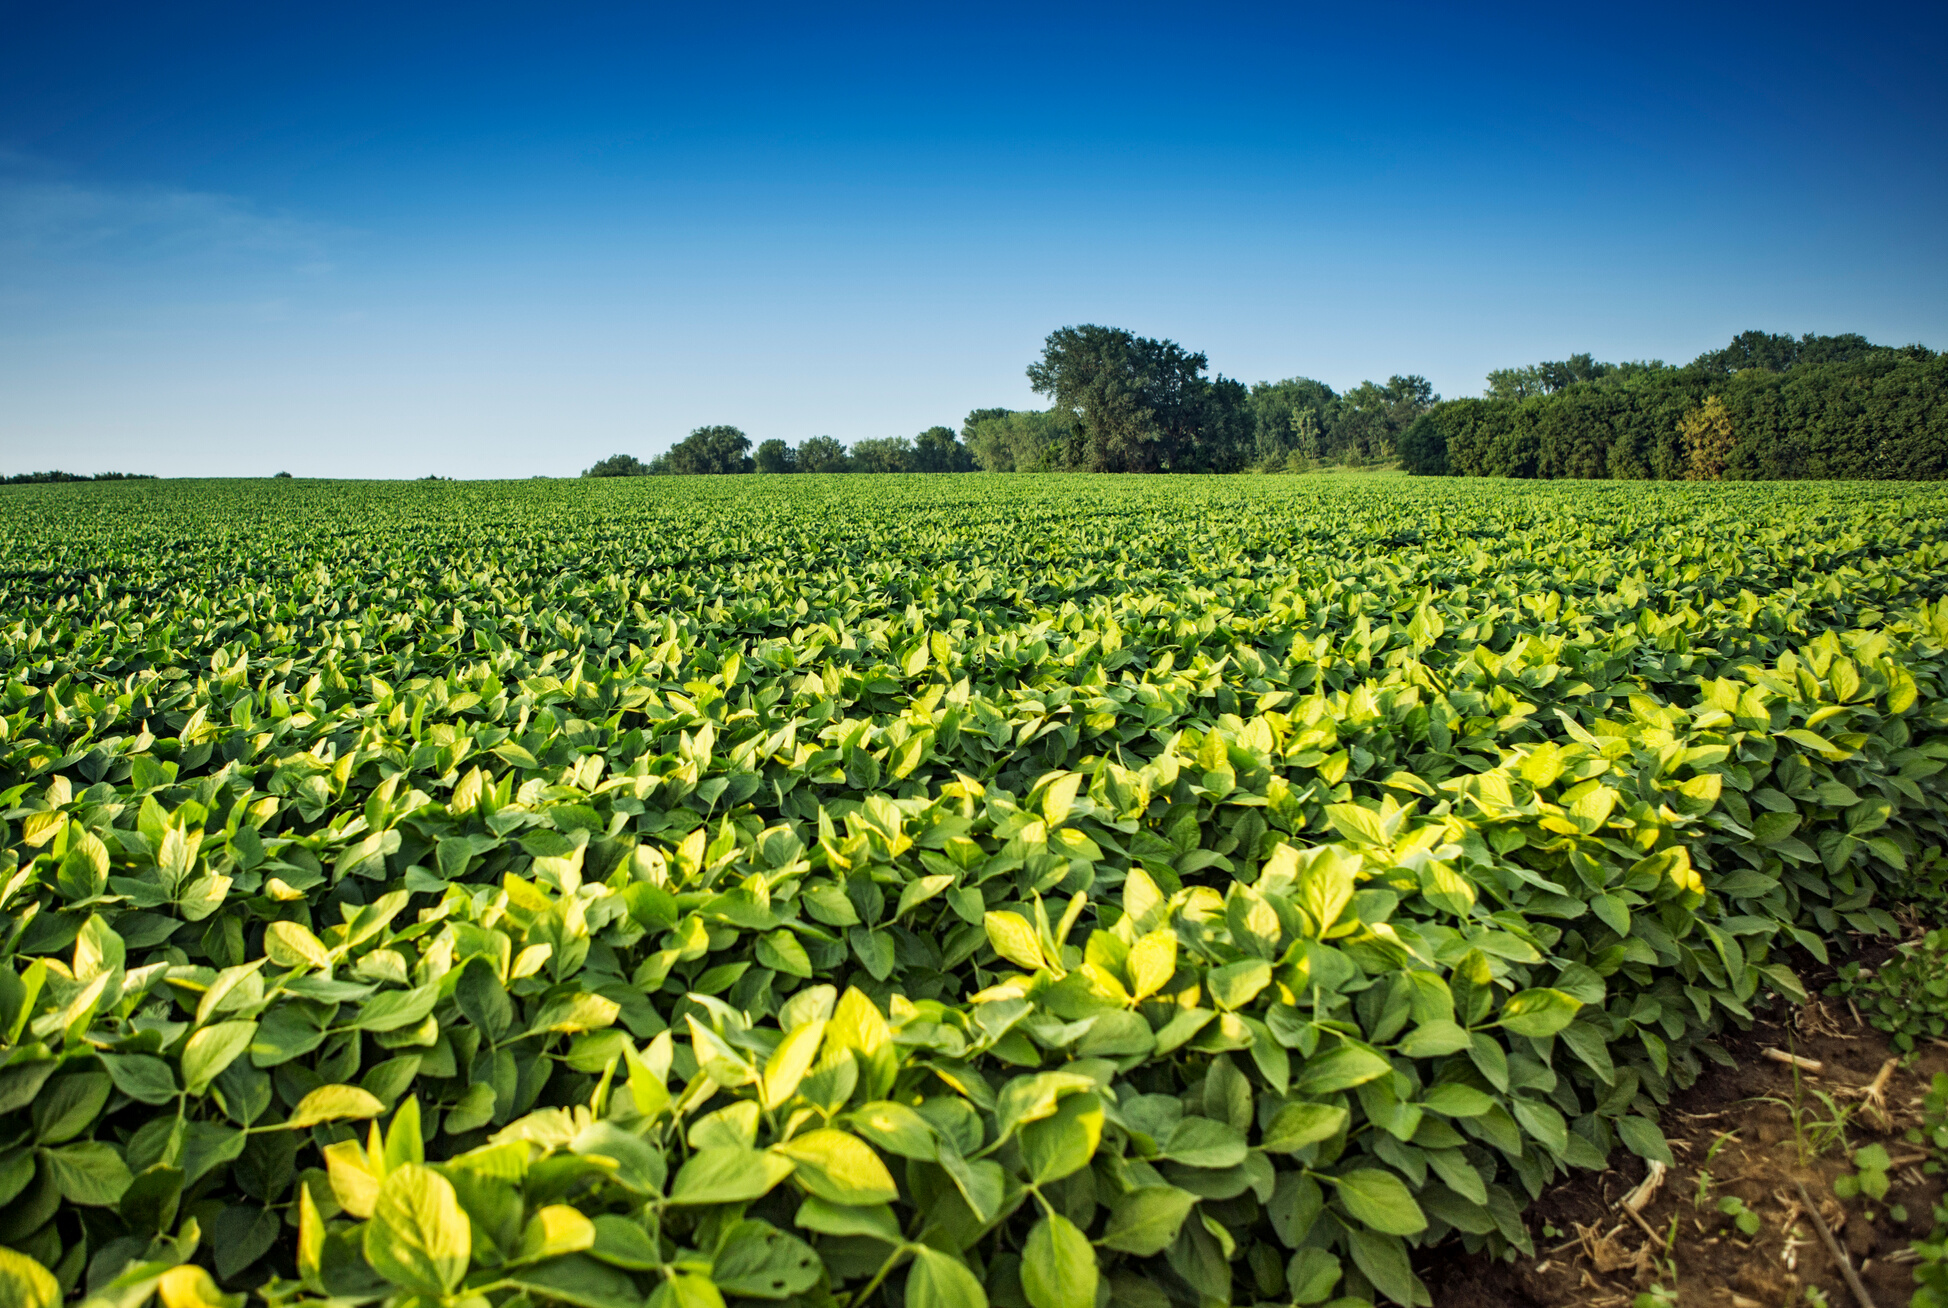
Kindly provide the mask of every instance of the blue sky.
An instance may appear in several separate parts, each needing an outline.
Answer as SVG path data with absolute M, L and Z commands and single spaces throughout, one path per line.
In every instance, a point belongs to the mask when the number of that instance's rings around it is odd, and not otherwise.
M 756 438 L 911 434 L 984 405 L 1039 406 L 1022 372 L 1053 327 L 1100 321 L 1178 340 L 1245 381 L 1309 374 L 1337 386 L 1418 371 L 1446 395 L 1478 393 L 1487 369 L 1568 355 L 1685 360 L 1748 327 L 1948 346 L 1948 23 L 1939 7 L 1544 7 L 1065 4 L 956 6 L 344 5 L 31 6 L 6 0 L 0 58 L 0 470 L 115 468 L 175 475 L 564 476 L 616 450 L 651 456 L 701 423 L 733 422 Z

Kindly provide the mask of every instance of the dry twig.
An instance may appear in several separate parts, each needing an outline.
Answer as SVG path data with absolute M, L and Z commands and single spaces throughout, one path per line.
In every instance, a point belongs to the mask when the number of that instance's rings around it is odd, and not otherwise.
M 1825 1070 L 1821 1061 L 1798 1056 L 1772 1047 L 1767 1047 L 1761 1051 L 1761 1057 L 1796 1068 L 1805 1073 L 1817 1076 Z
M 1622 1198 L 1621 1206 L 1633 1215 L 1638 1215 L 1662 1185 L 1668 1170 L 1667 1165 L 1660 1161 L 1649 1160 L 1646 1178 Z
M 1831 1256 L 1839 1268 L 1845 1281 L 1861 1308 L 1875 1308 L 1875 1304 L 1846 1255 L 1806 1190 L 1803 1182 L 1795 1182 L 1800 1198 Z

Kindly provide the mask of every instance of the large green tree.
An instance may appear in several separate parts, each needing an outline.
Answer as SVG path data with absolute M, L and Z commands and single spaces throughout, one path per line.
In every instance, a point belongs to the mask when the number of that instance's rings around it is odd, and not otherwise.
M 1027 368 L 1031 386 L 1074 420 L 1063 456 L 1064 465 L 1073 470 L 1131 472 L 1228 470 L 1243 464 L 1250 425 L 1245 413 L 1247 394 L 1239 383 L 1204 378 L 1209 359 L 1168 340 L 1139 337 L 1124 329 L 1089 324 L 1058 329 L 1047 337 L 1041 358 Z
M 796 451 L 781 439 L 771 437 L 757 447 L 754 458 L 755 470 L 759 473 L 790 473 L 798 471 Z
M 752 462 L 746 455 L 752 444 L 745 433 L 733 425 L 713 425 L 694 429 L 687 438 L 658 457 L 652 465 L 652 471 L 674 475 L 711 475 L 751 472 Z
M 635 456 L 624 454 L 615 454 L 597 462 L 581 474 L 584 478 L 595 478 L 648 475 L 651 471 L 651 467 Z
M 1014 411 L 998 408 L 972 410 L 962 427 L 962 437 L 969 457 L 983 469 L 992 472 L 1027 472 L 1059 469 L 1073 426 L 1073 418 L 1059 410 Z
M 1366 381 L 1344 393 L 1333 424 L 1326 437 L 1327 452 L 1331 457 L 1359 461 L 1391 459 L 1396 456 L 1398 438 L 1414 421 L 1440 400 L 1428 380 L 1419 375 L 1394 375 L 1384 383 Z
M 851 447 L 852 472 L 860 473 L 900 473 L 913 471 L 914 450 L 912 442 L 908 438 L 895 436 L 883 438 L 869 438 L 856 441 Z
M 842 473 L 850 471 L 850 462 L 845 445 L 830 435 L 818 435 L 805 439 L 797 449 L 798 471 L 806 473 Z
M 1317 435 L 1330 429 L 1336 417 L 1340 399 L 1331 386 L 1311 378 L 1295 377 L 1276 382 L 1259 382 L 1250 388 L 1249 405 L 1253 426 L 1253 460 L 1261 464 L 1281 463 L 1298 450 L 1303 415 L 1309 415 L 1314 439 L 1313 448 L 1301 456 L 1308 459 L 1319 456 Z
M 962 443 L 953 429 L 945 426 L 933 426 L 920 433 L 914 440 L 913 465 L 915 471 L 934 473 L 967 472 L 975 470 L 977 466 L 971 453 Z

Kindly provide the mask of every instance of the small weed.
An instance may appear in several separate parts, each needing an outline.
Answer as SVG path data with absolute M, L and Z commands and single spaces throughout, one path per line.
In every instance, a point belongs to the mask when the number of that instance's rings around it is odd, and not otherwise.
M 1732 1218 L 1739 1232 L 1748 1238 L 1758 1235 L 1763 1225 L 1760 1215 L 1746 1206 L 1743 1201 L 1734 1196 L 1725 1196 L 1718 1201 L 1719 1212 Z
M 1839 1103 L 1828 1093 L 1815 1089 L 1809 1091 L 1820 1107 L 1809 1106 L 1806 1101 L 1807 1092 L 1795 1067 L 1793 1071 L 1793 1099 L 1789 1102 L 1774 1096 L 1763 1097 L 1758 1101 L 1776 1104 L 1786 1109 L 1792 1122 L 1796 1147 L 1801 1165 L 1837 1147 L 1843 1150 L 1847 1147 L 1847 1132 L 1857 1105 Z
M 1913 1276 L 1918 1287 L 1909 1308 L 1948 1308 L 1948 1200 L 1933 1209 L 1934 1230 L 1928 1239 L 1916 1241 L 1913 1246 L 1917 1259 Z M 1909 1132 L 1909 1141 L 1928 1147 L 1934 1155 L 1923 1167 L 1928 1174 L 1939 1174 L 1948 1164 L 1948 1074 L 1937 1074 L 1923 1104 L 1923 1125 Z
M 1842 1200 L 1863 1196 L 1874 1201 L 1884 1200 L 1889 1188 L 1888 1170 L 1891 1158 L 1880 1144 L 1870 1144 L 1855 1151 L 1851 1157 L 1857 1172 L 1840 1174 L 1833 1182 L 1833 1193 Z
M 1708 1200 L 1712 1179 L 1709 1169 L 1711 1163 L 1722 1149 L 1737 1138 L 1736 1132 L 1725 1132 L 1720 1134 L 1709 1148 L 1700 1166 L 1697 1178 L 1697 1188 L 1694 1197 L 1694 1208 L 1702 1209 Z
M 1941 928 L 1898 947 L 1897 956 L 1875 972 L 1864 977 L 1857 961 L 1840 967 L 1839 978 L 1826 993 L 1854 1000 L 1869 1024 L 1890 1035 L 1890 1044 L 1903 1053 L 1912 1052 L 1920 1039 L 1948 1035 L 1948 928 Z

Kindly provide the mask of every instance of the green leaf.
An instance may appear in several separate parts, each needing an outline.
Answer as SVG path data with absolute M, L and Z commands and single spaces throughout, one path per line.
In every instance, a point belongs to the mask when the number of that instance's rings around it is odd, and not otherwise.
M 934 1129 L 927 1119 L 905 1105 L 889 1101 L 876 1101 L 861 1106 L 848 1115 L 847 1123 L 869 1142 L 888 1152 L 905 1158 L 931 1161 L 936 1158 L 938 1150 Z
M 1094 1093 L 1080 1093 L 1062 1098 L 1055 1115 L 1023 1125 L 1019 1135 L 1019 1148 L 1031 1182 L 1041 1184 L 1060 1179 L 1086 1167 L 1094 1154 L 1101 1136 L 1104 1114 L 1100 1099 Z
M 1633 1113 L 1617 1118 L 1615 1124 L 1618 1136 L 1627 1148 L 1640 1157 L 1672 1165 L 1674 1161 L 1668 1146 L 1656 1123 L 1645 1117 Z
M 1458 1086 L 1452 1082 L 1433 1087 L 1420 1097 L 1420 1107 L 1444 1117 L 1479 1117 L 1494 1106 L 1494 1098 L 1470 1086 Z
M 749 1202 L 760 1198 L 793 1171 L 793 1161 L 776 1153 L 740 1148 L 706 1148 L 693 1153 L 678 1172 L 671 1187 L 669 1198 L 670 1204 L 685 1205 Z
M 1404 1308 L 1427 1301 L 1426 1291 L 1412 1271 L 1410 1259 L 1404 1243 L 1394 1234 L 1355 1230 L 1350 1234 L 1350 1250 L 1355 1264 L 1378 1291 Z
M 1533 1038 L 1540 1038 L 1555 1034 L 1571 1022 L 1582 1005 L 1580 1001 L 1560 990 L 1541 988 L 1517 992 L 1504 1001 L 1499 1025 L 1516 1034 Z
M 825 1272 L 817 1253 L 804 1242 L 762 1221 L 743 1221 L 733 1227 L 718 1250 L 711 1276 L 721 1293 L 768 1299 L 784 1299 L 812 1288 Z
M 192 1096 L 204 1094 L 211 1082 L 250 1046 L 258 1027 L 256 1021 L 228 1021 L 204 1027 L 190 1036 L 180 1060 L 185 1092 Z
M 1033 971 L 1040 971 L 1045 965 L 1039 941 L 1033 927 L 1017 913 L 1003 911 L 991 911 L 985 914 L 984 922 L 989 941 L 997 954 L 1020 967 Z
M 1095 1308 L 1098 1272 L 1094 1251 L 1087 1237 L 1067 1218 L 1059 1213 L 1048 1213 L 1032 1229 L 1023 1248 L 1020 1272 L 1023 1292 L 1033 1308 Z
M 508 1279 L 529 1292 L 529 1298 L 566 1303 L 581 1308 L 643 1308 L 643 1302 L 633 1280 L 625 1272 L 604 1264 L 590 1253 L 573 1253 L 507 1272 Z M 709 1280 L 699 1275 L 679 1275 L 663 1282 L 648 1302 L 663 1308 L 723 1308 L 723 1300 Z
M 614 1266 L 640 1271 L 651 1271 L 663 1266 L 662 1253 L 655 1241 L 639 1223 L 615 1214 L 599 1214 L 593 1220 L 595 1239 L 588 1251 L 592 1257 Z
M 1333 1137 L 1344 1127 L 1349 1115 L 1345 1108 L 1333 1105 L 1304 1102 L 1288 1102 L 1280 1108 L 1273 1120 L 1265 1129 L 1261 1146 L 1266 1152 L 1287 1153 Z
M 1355 876 L 1360 864 L 1358 857 L 1347 857 L 1330 848 L 1320 847 L 1303 854 L 1307 860 L 1300 873 L 1294 899 L 1316 926 L 1318 934 L 1323 935 L 1337 920 L 1352 898 L 1355 888 Z M 1373 843 L 1386 843 L 1381 838 Z
M 999 1093 L 995 1110 L 999 1138 L 1005 1138 L 1022 1124 L 1054 1115 L 1061 1097 L 1069 1094 L 1093 1091 L 1096 1083 L 1093 1078 L 1070 1072 L 1048 1072 L 1013 1078 Z
M 810 978 L 813 974 L 812 964 L 804 947 L 790 929 L 782 927 L 758 939 L 754 954 L 760 966 L 801 978 Z
M 1403 1182 L 1393 1173 L 1377 1169 L 1355 1169 L 1337 1177 L 1336 1198 L 1349 1215 L 1373 1230 L 1392 1235 L 1412 1235 L 1426 1229 L 1427 1219 Z
M 370 1266 L 391 1283 L 411 1293 L 437 1297 L 453 1291 L 467 1270 L 472 1247 L 469 1223 L 447 1178 L 419 1163 L 405 1163 L 389 1172 L 381 1183 L 371 1219 L 364 1225 L 363 1250 Z
M 0 1308 L 60 1308 L 63 1298 L 59 1284 L 50 1272 L 31 1256 L 0 1245 Z
M 1290 1087 L 1291 1094 L 1302 1096 L 1317 1096 L 1345 1090 L 1391 1073 L 1392 1067 L 1386 1058 L 1373 1050 L 1353 1044 L 1343 1045 L 1307 1059 L 1301 1066 Z
M 1313 1305 L 1325 1302 L 1341 1279 L 1342 1267 L 1339 1258 L 1324 1249 L 1306 1248 L 1294 1255 L 1286 1268 L 1287 1290 L 1296 1305 Z
M 1227 965 L 1210 971 L 1205 978 L 1206 987 L 1217 1007 L 1226 1011 L 1242 1008 L 1271 982 L 1272 968 L 1269 962 L 1257 958 Z
M 40 1151 L 39 1157 L 63 1199 L 70 1203 L 85 1206 L 112 1206 L 118 1203 L 133 1181 L 133 1177 L 121 1154 L 110 1144 L 99 1141 L 86 1141 Z
M 141 1102 L 152 1104 L 166 1103 L 176 1096 L 178 1089 L 172 1069 L 167 1062 L 154 1056 L 138 1054 L 118 1055 L 103 1054 L 98 1056 L 119 1091 Z
M 790 1159 L 796 1166 L 796 1178 L 812 1193 L 835 1204 L 864 1206 L 888 1203 L 898 1198 L 898 1188 L 881 1158 L 861 1138 L 835 1128 L 820 1128 L 773 1147 L 773 1151 Z
M 1472 1038 L 1467 1031 L 1453 1021 L 1437 1019 L 1418 1026 L 1401 1041 L 1398 1047 L 1401 1054 L 1411 1058 L 1429 1058 L 1455 1053 L 1469 1048 Z
M 613 1025 L 621 1011 L 618 1003 L 603 996 L 584 992 L 555 998 L 548 1003 L 530 1026 L 530 1032 L 574 1033 L 603 1029 Z
M 987 1308 L 988 1298 L 980 1282 L 959 1258 L 925 1245 L 914 1245 L 912 1249 L 914 1260 L 907 1279 L 904 1300 L 905 1308 Z
M 1159 1156 L 1193 1167 L 1208 1168 L 1229 1168 L 1241 1163 L 1249 1151 L 1246 1137 L 1231 1125 L 1205 1117 L 1189 1116 L 1179 1121 L 1163 1143 Z
M 1171 1244 L 1197 1199 L 1196 1195 L 1173 1186 L 1145 1186 L 1133 1190 L 1113 1200 L 1102 1244 L 1108 1248 L 1141 1256 L 1150 1256 L 1160 1252 Z
M 1130 948 L 1126 962 L 1126 970 L 1131 982 L 1131 996 L 1138 1000 L 1147 998 L 1169 983 L 1176 970 L 1177 939 L 1174 931 L 1166 929 L 1149 932 L 1137 940 Z
M 897 1245 L 904 1242 L 899 1223 L 890 1205 L 850 1206 L 833 1204 L 815 1195 L 808 1195 L 801 1204 L 794 1219 L 797 1225 L 818 1233 L 836 1236 L 864 1236 Z
M 367 1000 L 349 1025 L 351 1029 L 379 1032 L 393 1031 L 420 1023 L 430 1014 L 439 997 L 438 985 L 427 985 L 407 990 L 384 991 Z
M 762 1080 L 762 1101 L 765 1108 L 776 1108 L 792 1098 L 817 1056 L 827 1025 L 826 1019 L 818 1019 L 802 1024 L 785 1036 L 767 1060 Z
M 365 1119 L 380 1116 L 384 1111 L 384 1106 L 379 1099 L 363 1089 L 347 1085 L 328 1085 L 307 1093 L 284 1125 L 289 1129 L 304 1129 L 323 1122 L 348 1119 Z
M 113 1087 L 112 1079 L 104 1073 L 74 1073 L 53 1078 L 47 1082 L 31 1107 L 35 1141 L 44 1145 L 57 1144 L 73 1138 L 89 1126 L 103 1108 Z
M 595 1225 L 586 1216 L 572 1206 L 564 1204 L 549 1204 L 535 1211 L 524 1227 L 515 1261 L 532 1262 L 592 1248 L 597 1238 Z

